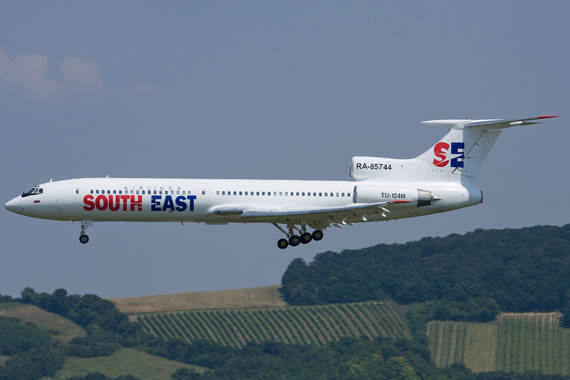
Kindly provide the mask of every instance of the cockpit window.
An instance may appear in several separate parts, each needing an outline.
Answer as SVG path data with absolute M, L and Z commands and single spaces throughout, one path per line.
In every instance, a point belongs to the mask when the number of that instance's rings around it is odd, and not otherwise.
M 24 197 L 41 194 L 43 193 L 43 188 L 40 188 L 39 186 L 35 186 L 26 192 L 22 193 L 22 197 Z

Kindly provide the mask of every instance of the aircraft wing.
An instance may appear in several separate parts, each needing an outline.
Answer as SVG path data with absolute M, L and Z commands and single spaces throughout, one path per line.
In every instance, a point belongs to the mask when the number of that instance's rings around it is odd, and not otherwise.
M 245 222 L 261 222 L 284 223 L 293 222 L 300 224 L 298 221 L 304 221 L 318 223 L 322 225 L 334 225 L 345 224 L 358 221 L 366 221 L 368 216 L 375 215 L 373 216 L 381 215 L 386 216 L 391 206 L 402 201 L 396 202 L 354 203 L 341 206 L 322 208 L 317 207 L 295 208 L 282 208 L 278 209 L 242 207 L 223 207 L 210 210 L 211 214 L 229 217 L 234 217 Z

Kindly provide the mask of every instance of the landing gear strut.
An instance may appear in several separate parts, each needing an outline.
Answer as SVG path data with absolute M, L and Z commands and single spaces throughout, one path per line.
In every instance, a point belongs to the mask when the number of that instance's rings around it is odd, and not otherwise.
M 85 244 L 89 242 L 89 237 L 85 233 L 86 228 L 93 225 L 93 222 L 91 221 L 82 221 L 81 224 L 81 228 L 79 240 L 82 244 Z
M 277 244 L 278 248 L 283 249 L 287 248 L 289 245 L 293 247 L 297 246 L 300 244 L 307 244 L 314 240 L 319 242 L 323 237 L 323 232 L 320 230 L 315 230 L 312 234 L 306 231 L 306 227 L 304 224 L 300 229 L 292 225 L 288 225 L 288 232 L 275 223 L 273 225 L 286 235 L 287 235 L 287 239 L 283 238 L 278 240 Z M 295 232 L 296 229 L 301 235 L 297 235 Z

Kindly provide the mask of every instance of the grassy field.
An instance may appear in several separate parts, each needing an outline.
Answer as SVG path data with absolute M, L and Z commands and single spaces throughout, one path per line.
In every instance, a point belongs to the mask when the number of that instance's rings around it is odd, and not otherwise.
M 170 380 L 172 373 L 181 368 L 192 368 L 199 372 L 203 372 L 203 368 L 165 359 L 147 354 L 137 350 L 124 348 L 107 357 L 83 358 L 69 358 L 66 362 L 63 369 L 58 372 L 54 379 L 64 379 L 75 376 L 84 376 L 91 372 L 99 372 L 103 373 L 108 377 L 114 378 L 119 376 L 131 374 L 135 377 L 145 380 Z
M 288 343 L 325 345 L 329 342 L 338 340 L 343 337 L 356 337 L 365 336 L 371 338 L 379 336 L 399 338 L 410 336 L 408 329 L 392 308 L 382 302 L 364 302 L 362 303 L 316 306 L 255 309 L 213 310 L 192 311 L 139 315 L 137 318 L 147 331 L 151 332 L 164 339 L 177 338 L 190 342 L 194 340 L 203 339 L 238 348 L 250 342 L 274 341 Z
M 1 302 L 0 305 L 0 311 L 6 310 L 18 307 L 23 305 L 21 303 L 9 302 Z
M 128 314 L 165 312 L 195 310 L 216 309 L 231 309 L 264 308 L 283 307 L 287 305 L 279 292 L 280 285 L 262 287 L 216 291 L 197 292 L 129 298 L 111 299 L 117 306 L 120 311 Z
M 19 307 L 14 307 L 0 311 L 0 316 L 5 316 L 20 319 L 26 322 L 31 322 L 43 329 L 50 330 L 58 332 L 55 338 L 65 343 L 77 336 L 86 336 L 86 332 L 84 329 L 65 318 L 60 316 L 43 310 L 35 306 L 27 304 L 17 304 Z
M 559 374 L 566 375 L 570 374 L 570 330 L 560 327 L 558 321 L 560 315 L 556 313 L 502 313 L 496 322 L 486 324 L 432 321 L 428 325 L 427 333 L 430 340 L 430 350 L 432 354 L 432 359 L 439 368 L 455 363 L 462 363 L 475 372 L 480 372 L 494 370 L 511 371 L 519 373 L 529 370 L 538 370 L 546 374 Z

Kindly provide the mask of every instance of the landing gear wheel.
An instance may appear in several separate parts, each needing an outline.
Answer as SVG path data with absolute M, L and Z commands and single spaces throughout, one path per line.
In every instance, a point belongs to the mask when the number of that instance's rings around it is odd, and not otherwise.
M 300 236 L 300 240 L 302 244 L 309 244 L 307 243 L 311 242 L 312 238 L 311 234 L 307 232 L 305 232 Z
M 286 238 L 285 240 L 284 238 L 278 240 L 277 244 L 280 249 L 284 249 L 288 247 L 289 243 Z
M 312 234 L 312 239 L 316 241 L 320 241 L 323 237 L 323 232 L 320 230 L 314 230 Z
M 79 240 L 82 244 L 84 244 L 88 243 L 89 239 L 88 235 L 80 235 Z
M 289 238 L 289 245 L 293 246 L 294 247 L 300 244 L 301 241 L 300 240 L 299 236 L 295 235 L 294 235 Z

